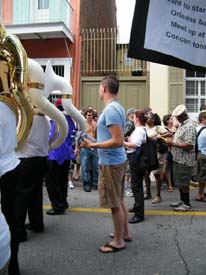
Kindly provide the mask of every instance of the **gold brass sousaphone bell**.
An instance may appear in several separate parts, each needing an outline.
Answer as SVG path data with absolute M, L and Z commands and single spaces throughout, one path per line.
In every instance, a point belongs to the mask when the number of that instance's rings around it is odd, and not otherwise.
M 33 108 L 31 104 L 28 96 L 27 79 L 27 56 L 25 51 L 22 45 L 17 37 L 13 35 L 8 34 L 4 26 L 0 22 L 0 101 L 6 104 L 14 113 L 16 117 L 17 129 L 17 147 L 21 146 L 21 145 L 25 140 L 29 133 L 30 128 L 32 124 L 33 116 Z

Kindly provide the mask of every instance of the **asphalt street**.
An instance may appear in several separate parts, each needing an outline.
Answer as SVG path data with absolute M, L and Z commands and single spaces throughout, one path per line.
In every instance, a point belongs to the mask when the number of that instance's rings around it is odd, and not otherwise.
M 109 211 L 98 208 L 98 191 L 93 191 L 90 193 L 86 193 L 82 190 L 81 183 L 78 182 L 75 189 L 69 190 L 68 195 L 69 208 L 64 215 L 53 216 L 49 216 L 45 213 L 50 207 L 46 189 L 44 188 L 45 233 L 39 233 L 28 232 L 28 240 L 20 245 L 19 261 L 22 275 L 104 275 L 173 275 L 175 274 L 206 275 L 206 263 L 205 259 L 206 251 L 206 240 L 205 236 L 206 220 L 206 203 L 195 201 L 196 189 L 191 188 L 191 202 L 193 207 L 191 212 L 180 214 L 176 213 L 170 208 L 169 203 L 179 199 L 178 191 L 176 189 L 171 193 L 167 192 L 166 186 L 163 186 L 162 195 L 162 203 L 153 206 L 150 200 L 145 201 L 146 214 L 146 218 L 144 222 L 137 224 L 130 225 L 130 229 L 133 237 L 133 242 L 127 244 L 126 249 L 120 252 L 109 254 L 103 254 L 98 251 L 99 246 L 109 241 L 109 235 L 112 231 L 111 215 Z M 126 198 L 128 206 L 131 207 L 133 203 L 133 198 Z M 153 183 L 153 195 L 155 195 L 155 188 Z

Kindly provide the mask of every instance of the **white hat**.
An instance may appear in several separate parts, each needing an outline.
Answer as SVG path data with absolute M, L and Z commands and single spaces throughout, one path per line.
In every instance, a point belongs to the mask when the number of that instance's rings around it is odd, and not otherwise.
M 182 104 L 183 105 L 178 105 L 173 111 L 172 116 L 176 117 L 182 115 L 183 113 L 187 113 L 187 111 L 186 106 Z

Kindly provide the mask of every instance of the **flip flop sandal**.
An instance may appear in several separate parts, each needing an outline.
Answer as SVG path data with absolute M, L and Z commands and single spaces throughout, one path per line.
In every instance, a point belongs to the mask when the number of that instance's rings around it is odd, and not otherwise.
M 114 246 L 109 243 L 106 243 L 104 246 L 99 248 L 99 250 L 101 253 L 105 253 L 105 254 L 109 253 L 113 253 L 118 252 L 125 249 L 127 247 L 125 246 L 119 248 Z M 102 248 L 109 248 L 112 250 L 102 250 Z
M 124 236 L 124 241 L 127 242 L 132 242 L 132 237 L 127 238 L 125 237 Z M 110 238 L 114 238 L 114 233 L 110 233 L 109 236 Z

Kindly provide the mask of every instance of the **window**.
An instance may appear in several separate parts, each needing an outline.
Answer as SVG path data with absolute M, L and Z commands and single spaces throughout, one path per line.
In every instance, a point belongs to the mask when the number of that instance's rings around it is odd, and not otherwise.
M 198 84 L 197 86 L 198 82 L 197 81 L 193 81 L 189 80 L 186 82 L 186 95 L 189 96 L 197 96 L 198 94 Z
M 49 0 L 38 0 L 38 10 L 45 9 L 49 9 Z
M 64 66 L 62 65 L 53 65 L 52 67 L 55 73 L 60 76 L 64 77 Z M 45 71 L 46 67 L 46 65 L 42 65 L 43 70 Z
M 195 72 L 193 71 L 187 70 L 186 73 L 186 77 L 195 77 Z
M 133 64 L 133 59 L 128 57 L 126 52 L 124 55 L 124 66 L 131 67 Z
M 194 77 L 199 78 L 205 78 L 206 74 L 202 72 L 198 72 L 187 70 L 186 71 L 186 78 L 190 78 L 191 77 L 196 78 Z
M 55 73 L 60 76 L 64 77 L 64 66 L 62 65 L 53 65 L 52 67 Z M 53 93 L 55 94 L 51 94 L 48 99 L 53 103 L 54 103 L 54 101 L 58 98 L 62 98 L 60 97 L 62 96 L 57 93 Z
M 65 77 L 64 76 L 64 66 L 60 65 L 56 65 L 56 67 L 54 64 L 53 69 L 54 71 L 57 75 Z
M 187 109 L 189 113 L 197 113 L 198 111 L 198 99 L 186 98 L 186 103 Z
M 186 80 L 185 99 L 185 103 L 189 113 L 199 113 L 201 105 L 206 104 L 206 74 L 204 73 L 186 70 Z
M 52 67 L 55 73 L 60 76 L 64 77 L 66 80 L 70 81 L 70 72 L 72 64 L 72 58 L 50 58 L 51 64 L 52 62 Z M 47 61 L 49 60 L 46 58 L 39 58 L 35 59 L 42 67 L 45 72 Z M 61 97 L 61 93 L 54 91 L 54 93 L 49 95 L 48 99 L 52 102 L 54 102 L 56 98 L 57 98 Z

